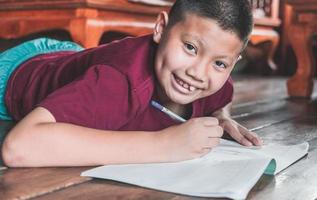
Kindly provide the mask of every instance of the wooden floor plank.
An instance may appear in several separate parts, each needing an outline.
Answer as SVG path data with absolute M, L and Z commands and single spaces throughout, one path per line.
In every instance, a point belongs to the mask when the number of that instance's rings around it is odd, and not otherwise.
M 262 129 L 260 134 L 264 137 L 266 142 L 272 141 L 285 144 L 290 144 L 299 143 L 305 141 L 309 142 L 310 146 L 308 155 L 274 177 L 262 177 L 260 182 L 258 182 L 251 192 L 248 199 L 260 200 L 273 199 L 285 200 L 292 199 L 300 200 L 305 199 L 317 199 L 317 125 L 316 123 L 317 117 L 309 117 L 304 119 L 298 119 L 286 123 L 282 123 L 278 126 L 274 126 Z
M 285 100 L 269 102 L 262 103 L 251 106 L 246 106 L 235 108 L 233 108 L 233 118 L 246 127 L 256 132 L 257 130 L 265 127 L 272 126 L 281 122 L 287 121 L 295 118 L 309 116 L 314 117 L 312 116 L 317 116 L 317 99 L 285 99 Z
M 287 92 L 285 84 L 287 79 L 284 77 L 277 77 L 271 78 L 273 77 L 250 76 L 241 76 L 243 77 L 238 76 L 234 76 L 234 94 L 233 101 L 234 105 L 242 104 L 246 103 L 249 104 L 255 102 L 259 102 L 277 99 L 287 98 Z
M 262 138 L 266 143 L 272 142 L 284 144 L 294 144 L 306 141 L 311 141 L 315 138 L 317 137 L 317 117 L 315 116 L 306 116 L 308 117 L 298 118 L 292 119 L 292 120 L 276 124 L 273 126 L 269 126 L 262 129 L 259 129 L 257 132 Z
M 295 100 L 285 100 L 278 102 L 268 102 L 263 104 L 259 104 L 244 108 L 234 108 L 234 113 L 237 113 L 233 118 L 243 125 L 249 129 L 254 130 L 254 131 L 275 124 L 285 121 L 290 120 L 297 117 L 306 116 L 312 116 L 317 114 L 317 100 L 297 99 Z
M 245 116 L 244 116 L 234 119 L 244 126 L 249 129 L 253 131 L 269 126 L 271 126 L 274 124 L 279 123 L 283 121 L 292 119 L 294 116 L 291 112 L 290 114 L 286 108 L 280 108 L 282 109 L 271 111 L 272 112 L 255 113 L 251 115 Z
M 112 181 L 94 179 L 88 183 L 84 183 L 79 185 L 62 190 L 49 194 L 41 196 L 33 199 L 36 200 L 45 200 L 68 199 L 91 199 L 95 200 L 114 199 L 119 199 L 142 200 L 161 200 L 159 199 L 169 200 L 176 196 L 174 194 L 162 192 L 144 188 L 129 185 Z
M 79 177 L 80 173 L 89 168 L 85 167 L 71 168 L 22 168 L 2 170 L 0 173 L 0 199 L 3 200 L 27 199 L 58 190 L 90 180 L 90 178 L 84 177 Z
M 247 105 L 248 106 L 259 103 L 269 101 L 285 99 L 289 97 L 287 91 L 286 83 L 287 81 L 287 77 L 274 77 L 252 76 L 233 76 L 234 83 L 234 87 L 233 106 Z M 317 98 L 317 88 L 316 86 L 313 90 L 312 98 Z M 315 79 L 313 84 L 317 85 L 317 79 Z
M 275 176 L 270 176 L 262 177 L 260 182 L 253 189 L 249 195 L 248 199 L 261 200 L 273 199 L 286 200 L 292 199 L 293 200 L 302 200 L 306 199 L 309 200 L 313 200 L 317 198 L 317 148 L 313 151 L 309 152 L 308 156 L 297 162 L 279 174 Z
M 260 182 L 254 187 L 249 196 L 248 199 L 264 200 L 269 199 L 299 199 L 297 200 L 306 199 L 316 199 L 317 195 L 317 100 L 308 101 L 306 100 L 299 100 L 292 102 L 298 105 L 289 106 L 289 110 L 298 111 L 296 117 L 290 120 L 275 124 L 258 130 L 257 133 L 261 136 L 265 143 L 272 143 L 270 142 L 285 144 L 294 144 L 308 141 L 310 145 L 308 156 L 297 162 L 274 177 L 262 177 Z M 297 106 L 302 106 L 302 109 L 299 111 Z
M 295 115 L 302 113 L 309 115 L 316 113 L 316 105 L 315 107 L 317 97 L 314 99 L 283 99 L 276 101 L 277 100 L 272 101 L 262 102 L 257 103 L 257 104 L 245 106 L 245 105 L 233 107 L 232 112 L 232 116 L 233 118 L 237 118 L 254 114 L 256 113 L 269 112 L 285 108 L 289 109 L 289 113 L 293 113 Z
M 236 118 L 249 115 L 256 113 L 260 113 L 264 112 L 273 111 L 279 109 L 283 108 L 281 107 L 285 107 L 290 103 L 289 101 L 285 99 L 283 99 L 276 101 L 277 100 L 271 101 L 262 102 L 258 102 L 255 104 L 254 105 L 254 101 L 252 105 L 239 104 L 239 106 L 233 106 L 232 109 L 231 114 L 232 118 Z

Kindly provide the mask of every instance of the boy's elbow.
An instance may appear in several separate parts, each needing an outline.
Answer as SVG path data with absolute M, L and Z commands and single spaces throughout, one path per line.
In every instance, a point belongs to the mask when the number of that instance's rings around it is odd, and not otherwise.
M 22 149 L 21 141 L 16 140 L 10 137 L 6 138 L 2 146 L 2 152 L 1 150 L 2 155 L 2 159 L 5 165 L 9 167 L 21 167 L 25 166 L 26 157 L 25 156 L 25 150 Z
M 50 112 L 43 108 L 39 107 L 40 108 L 36 108 L 30 113 L 9 132 L 4 141 L 1 152 L 3 161 L 6 166 L 11 167 L 26 167 L 37 166 L 36 158 L 36 154 L 39 150 L 38 149 L 38 145 L 33 142 L 32 138 L 36 138 L 39 134 L 39 130 L 37 124 L 45 122 L 55 122 L 54 117 L 50 113 Z

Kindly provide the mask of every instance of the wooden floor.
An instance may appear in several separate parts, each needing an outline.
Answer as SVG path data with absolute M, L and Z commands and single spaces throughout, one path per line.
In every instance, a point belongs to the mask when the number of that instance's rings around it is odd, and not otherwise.
M 293 144 L 308 141 L 310 145 L 309 154 L 305 157 L 282 172 L 274 177 L 264 175 L 249 194 L 248 199 L 265 200 L 317 200 L 317 89 L 315 89 L 311 100 L 303 99 L 287 99 L 285 78 L 255 77 L 234 77 L 235 83 L 235 94 L 233 111 L 232 116 L 242 124 L 258 133 L 263 139 L 265 143 L 276 142 L 274 143 Z M 79 173 L 89 168 L 84 167 L 78 168 L 32 168 L 10 169 L 4 167 L 0 169 L 0 200 L 15 199 L 34 199 L 38 200 L 75 199 L 138 199 L 149 200 L 164 199 L 177 200 L 206 199 L 179 195 L 151 190 L 112 181 L 93 179 L 79 176 Z M 0 122 L 0 140 L 5 134 L 12 124 L 5 122 Z

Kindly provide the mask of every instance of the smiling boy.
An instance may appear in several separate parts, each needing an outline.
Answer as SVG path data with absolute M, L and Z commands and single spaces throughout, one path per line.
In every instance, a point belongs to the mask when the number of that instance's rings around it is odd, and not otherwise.
M 248 40 L 252 27 L 252 17 L 250 8 L 247 0 L 177 0 L 168 16 L 164 11 L 159 14 L 152 35 L 135 38 L 128 38 L 108 44 L 78 52 L 67 48 L 53 52 L 36 54 L 33 58 L 27 59 L 12 72 L 6 86 L 5 101 L 8 116 L 20 121 L 9 133 L 5 140 L 2 150 L 3 159 L 8 166 L 16 167 L 27 166 L 80 166 L 127 163 L 171 162 L 195 158 L 204 155 L 217 145 L 224 130 L 242 145 L 261 145 L 261 140 L 254 134 L 230 118 L 229 112 L 232 99 L 233 90 L 230 74 Z M 184 118 L 189 119 L 184 123 L 177 122 L 150 106 L 150 100 L 155 100 Z M 32 49 L 44 46 L 48 49 L 61 44 L 56 41 L 37 41 L 39 45 L 32 41 Z

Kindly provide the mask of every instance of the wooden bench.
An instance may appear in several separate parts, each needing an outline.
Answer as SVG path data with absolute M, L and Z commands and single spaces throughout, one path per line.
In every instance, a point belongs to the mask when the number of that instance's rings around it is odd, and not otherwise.
M 283 28 L 287 33 L 288 39 L 295 53 L 297 61 L 297 69 L 295 75 L 289 79 L 287 83 L 289 95 L 295 97 L 303 97 L 307 98 L 311 97 L 312 92 L 314 84 L 313 80 L 315 73 L 316 67 L 315 58 L 317 55 L 313 55 L 312 42 L 312 37 L 317 34 L 317 0 L 286 0 L 286 21 L 288 26 Z
M 61 29 L 69 32 L 73 40 L 87 48 L 97 46 L 103 33 L 109 31 L 122 32 L 131 35 L 142 35 L 151 32 L 158 13 L 162 10 L 169 10 L 168 6 L 150 6 L 142 4 L 131 3 L 126 0 L 71 0 L 37 0 L 39 1 L 27 0 L 22 1 L 16 0 L 0 1 L 0 27 L 0 37 L 5 39 L 16 38 L 30 34 L 43 31 Z

